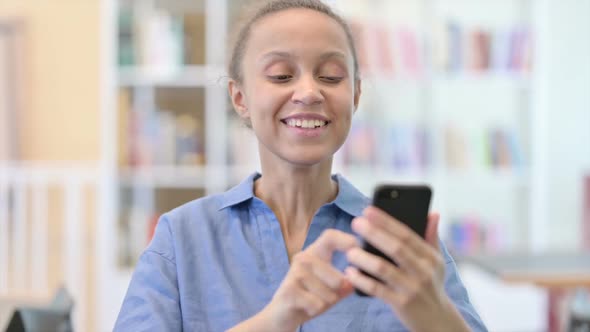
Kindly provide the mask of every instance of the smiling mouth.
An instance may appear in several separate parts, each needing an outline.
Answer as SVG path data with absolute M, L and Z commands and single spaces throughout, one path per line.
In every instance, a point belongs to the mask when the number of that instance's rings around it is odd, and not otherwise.
M 297 119 L 289 119 L 285 120 L 280 121 L 290 127 L 297 128 L 310 129 L 314 129 L 321 128 L 327 126 L 330 122 L 331 121 L 326 121 L 314 119 L 303 119 L 305 120 Z

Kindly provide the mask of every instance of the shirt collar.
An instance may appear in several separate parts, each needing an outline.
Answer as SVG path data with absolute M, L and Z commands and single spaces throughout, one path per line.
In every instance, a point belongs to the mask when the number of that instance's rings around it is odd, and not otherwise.
M 345 212 L 354 217 L 361 216 L 364 208 L 369 205 L 370 200 L 364 195 L 340 174 L 336 174 L 331 177 L 338 183 L 339 190 L 337 197 L 332 203 Z M 256 171 L 239 184 L 222 194 L 222 203 L 219 210 L 232 206 L 234 206 L 251 199 L 254 197 L 254 182 L 262 175 Z
M 340 174 L 337 174 L 332 176 L 333 179 L 338 182 L 339 191 L 337 196 L 333 203 L 345 212 L 354 217 L 361 216 L 364 209 L 370 204 L 370 200 Z
M 222 194 L 222 203 L 219 210 L 242 203 L 254 197 L 254 181 L 262 175 L 258 172 L 254 172 L 239 184 L 227 191 Z

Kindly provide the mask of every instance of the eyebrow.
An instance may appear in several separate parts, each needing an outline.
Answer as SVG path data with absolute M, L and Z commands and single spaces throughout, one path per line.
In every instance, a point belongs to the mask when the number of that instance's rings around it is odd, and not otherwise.
M 260 61 L 264 61 L 265 60 L 272 57 L 289 58 L 294 58 L 294 57 L 291 53 L 282 51 L 272 51 L 265 54 L 261 57 Z M 329 52 L 324 53 L 320 56 L 320 60 L 325 60 L 334 57 L 339 58 L 346 59 L 346 55 L 344 53 L 337 51 L 331 51 Z

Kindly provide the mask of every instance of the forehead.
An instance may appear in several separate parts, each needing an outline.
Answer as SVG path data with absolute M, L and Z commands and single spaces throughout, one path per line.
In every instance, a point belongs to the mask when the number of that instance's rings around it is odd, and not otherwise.
M 325 14 L 309 9 L 296 9 L 289 9 L 270 14 L 255 22 L 252 26 L 245 55 L 257 57 L 268 52 L 279 50 L 292 53 L 307 52 L 321 53 L 330 52 L 341 52 L 352 58 L 346 34 L 343 28 L 337 21 Z

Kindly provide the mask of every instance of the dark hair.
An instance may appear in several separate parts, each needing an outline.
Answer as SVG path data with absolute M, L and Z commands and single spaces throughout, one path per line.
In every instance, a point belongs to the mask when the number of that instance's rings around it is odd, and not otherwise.
M 300 8 L 313 10 L 322 13 L 335 20 L 343 29 L 346 35 L 348 43 L 352 53 L 354 65 L 354 74 L 355 82 L 359 77 L 359 68 L 356 49 L 353 37 L 350 28 L 343 18 L 334 12 L 330 7 L 319 0 L 273 0 L 269 1 L 265 1 L 243 18 L 237 28 L 238 34 L 234 33 L 234 37 L 231 46 L 231 57 L 228 66 L 228 76 L 239 83 L 243 82 L 242 72 L 241 67 L 244 54 L 249 37 L 252 25 L 259 20 L 267 15 L 289 9 L 298 9 Z

